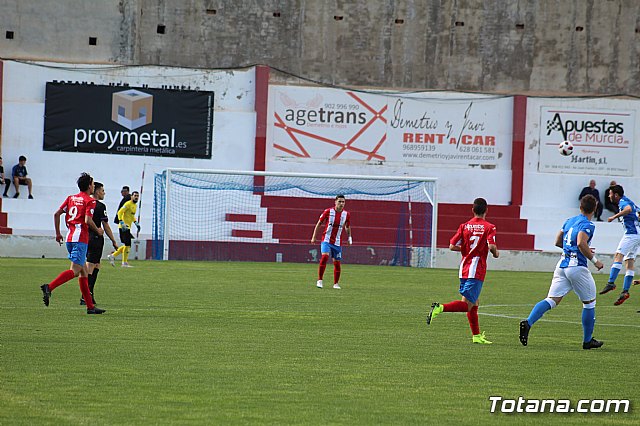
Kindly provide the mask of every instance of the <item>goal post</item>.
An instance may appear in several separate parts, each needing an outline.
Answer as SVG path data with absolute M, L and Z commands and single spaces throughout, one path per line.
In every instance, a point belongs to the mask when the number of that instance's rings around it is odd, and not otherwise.
M 335 197 L 340 194 L 346 197 L 345 210 L 350 211 L 353 240 L 353 246 L 342 245 L 344 263 L 429 267 L 434 267 L 437 223 L 437 179 L 425 177 L 344 175 L 170 168 L 155 175 L 152 252 L 153 259 L 295 262 L 318 262 L 320 255 L 320 242 L 310 243 L 313 230 L 323 210 L 334 206 Z

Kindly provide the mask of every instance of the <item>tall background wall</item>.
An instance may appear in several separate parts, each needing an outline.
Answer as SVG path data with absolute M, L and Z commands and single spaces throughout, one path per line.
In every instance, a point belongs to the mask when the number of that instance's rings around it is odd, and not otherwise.
M 143 64 L 207 68 L 233 67 L 261 63 L 318 81 L 340 85 L 449 90 L 602 94 L 640 94 L 640 2 L 629 0 L 360 0 L 353 1 L 329 0 L 250 1 L 246 0 L 106 0 L 96 1 L 70 0 L 5 0 L 0 3 L 0 52 L 1 57 L 76 62 L 113 63 L 135 65 Z
M 44 205 L 43 192 L 66 194 L 70 184 L 89 162 L 94 175 L 107 184 L 109 208 L 113 211 L 121 184 L 136 186 L 142 170 L 146 168 L 144 230 L 146 239 L 151 228 L 149 188 L 153 174 L 170 166 L 252 170 L 263 156 L 266 170 L 428 176 L 438 177 L 441 203 L 463 203 L 476 196 L 485 196 L 493 204 L 511 204 L 515 186 L 522 186 L 521 217 L 529 220 L 528 233 L 536 235 L 536 250 L 553 250 L 551 234 L 566 216 L 576 213 L 577 193 L 594 176 L 602 193 L 609 179 L 618 179 L 636 200 L 640 174 L 631 164 L 625 174 L 593 173 L 550 173 L 539 168 L 544 107 L 555 106 L 593 110 L 640 113 L 639 99 L 601 99 L 595 95 L 640 95 L 640 2 L 630 0 L 520 1 L 251 1 L 105 0 L 98 2 L 75 0 L 6 0 L 0 3 L 0 59 L 4 59 L 0 150 L 9 169 L 20 154 L 27 154 L 29 171 L 36 184 L 36 202 L 44 213 L 57 208 L 58 195 Z M 458 98 L 526 94 L 526 112 L 518 141 L 507 136 L 498 161 L 489 168 L 470 164 L 454 167 L 447 164 L 376 163 L 354 160 L 343 162 L 301 160 L 279 156 L 262 132 L 265 125 L 255 107 L 266 108 L 266 84 L 259 84 L 257 68 L 244 66 L 257 63 L 269 64 L 268 85 L 286 87 L 319 87 L 311 83 L 370 89 L 424 98 Z M 42 137 L 45 82 L 54 80 L 120 84 L 201 88 L 215 92 L 213 157 L 209 160 L 196 160 L 42 151 Z M 611 238 L 598 247 L 614 249 L 620 234 L 616 224 L 598 224 Z M 487 121 L 511 125 L 514 118 L 511 112 L 487 110 Z M 6 200 L 2 206 L 12 222 L 23 217 L 9 207 L 28 205 L 26 200 Z M 630 156 L 637 157 L 638 126 L 630 126 Z M 258 139 L 266 139 L 266 154 L 254 150 Z M 39 225 L 43 232 L 13 235 L 50 235 L 50 225 Z M 440 94 L 415 93 L 427 89 L 448 91 Z M 452 90 L 484 92 L 480 95 L 459 94 Z M 571 100 L 572 94 L 591 98 L 587 101 Z M 34 232 L 31 223 L 25 232 Z

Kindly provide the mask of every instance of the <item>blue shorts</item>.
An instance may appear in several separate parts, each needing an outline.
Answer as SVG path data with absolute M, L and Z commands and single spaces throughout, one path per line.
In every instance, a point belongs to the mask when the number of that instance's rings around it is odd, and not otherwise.
M 340 261 L 342 258 L 342 248 L 339 246 L 325 242 L 321 242 L 321 253 L 330 253 L 330 256 L 334 259 Z
M 69 253 L 68 257 L 72 262 L 72 263 L 84 266 L 86 262 L 87 251 L 88 249 L 88 244 L 79 242 L 67 242 L 66 246 Z
M 471 278 L 467 279 L 462 277 L 460 280 L 460 288 L 459 293 L 463 296 L 469 301 L 475 304 L 479 298 L 481 290 L 483 285 L 483 281 L 476 279 Z

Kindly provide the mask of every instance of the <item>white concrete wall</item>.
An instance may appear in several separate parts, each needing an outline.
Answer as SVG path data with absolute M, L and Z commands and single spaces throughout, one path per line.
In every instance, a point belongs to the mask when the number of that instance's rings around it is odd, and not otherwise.
M 4 160 L 5 172 L 10 171 L 20 155 L 27 156 L 27 169 L 34 183 L 34 200 L 26 200 L 27 188 L 22 188 L 20 200 L 3 199 L 2 210 L 9 213 L 9 225 L 19 235 L 53 235 L 52 215 L 68 194 L 77 192 L 76 179 L 84 171 L 91 173 L 97 181 L 104 183 L 107 194 L 105 201 L 109 214 L 113 216 L 120 200 L 120 188 L 124 185 L 130 186 L 132 191 L 144 187 L 141 203 L 142 238 L 149 238 L 152 231 L 153 175 L 169 167 L 252 170 L 254 162 L 255 124 L 255 69 L 240 71 L 220 71 L 159 67 L 118 67 L 43 63 L 33 64 L 4 61 L 1 155 Z M 215 92 L 214 139 L 211 159 L 176 159 L 146 156 L 57 152 L 43 151 L 44 105 L 45 83 L 53 80 L 92 82 L 98 84 L 127 83 L 131 86 L 147 85 L 151 88 L 170 86 L 189 86 L 193 89 L 209 90 Z M 144 184 L 141 177 L 144 169 L 145 175 Z

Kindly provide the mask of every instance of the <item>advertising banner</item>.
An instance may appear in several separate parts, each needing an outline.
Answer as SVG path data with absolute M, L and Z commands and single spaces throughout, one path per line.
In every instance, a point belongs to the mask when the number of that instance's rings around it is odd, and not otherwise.
M 45 151 L 58 151 L 191 158 L 211 158 L 213 135 L 213 92 L 184 90 L 156 89 L 49 82 L 46 86 L 44 137 L 43 147 Z
M 539 157 L 538 169 L 540 172 L 581 174 L 613 176 L 633 176 L 633 141 L 635 117 L 635 110 L 605 110 L 582 108 L 541 107 Z M 570 141 L 574 147 L 572 155 L 564 156 L 559 153 L 558 146 L 563 141 Z
M 513 99 L 509 97 L 499 98 L 483 98 L 460 95 L 462 99 L 421 98 L 417 96 L 394 96 L 336 89 L 277 86 L 271 86 L 268 141 L 275 159 L 360 160 L 367 162 L 386 162 L 464 167 L 483 165 L 495 165 L 501 153 L 510 152 L 512 133 Z

